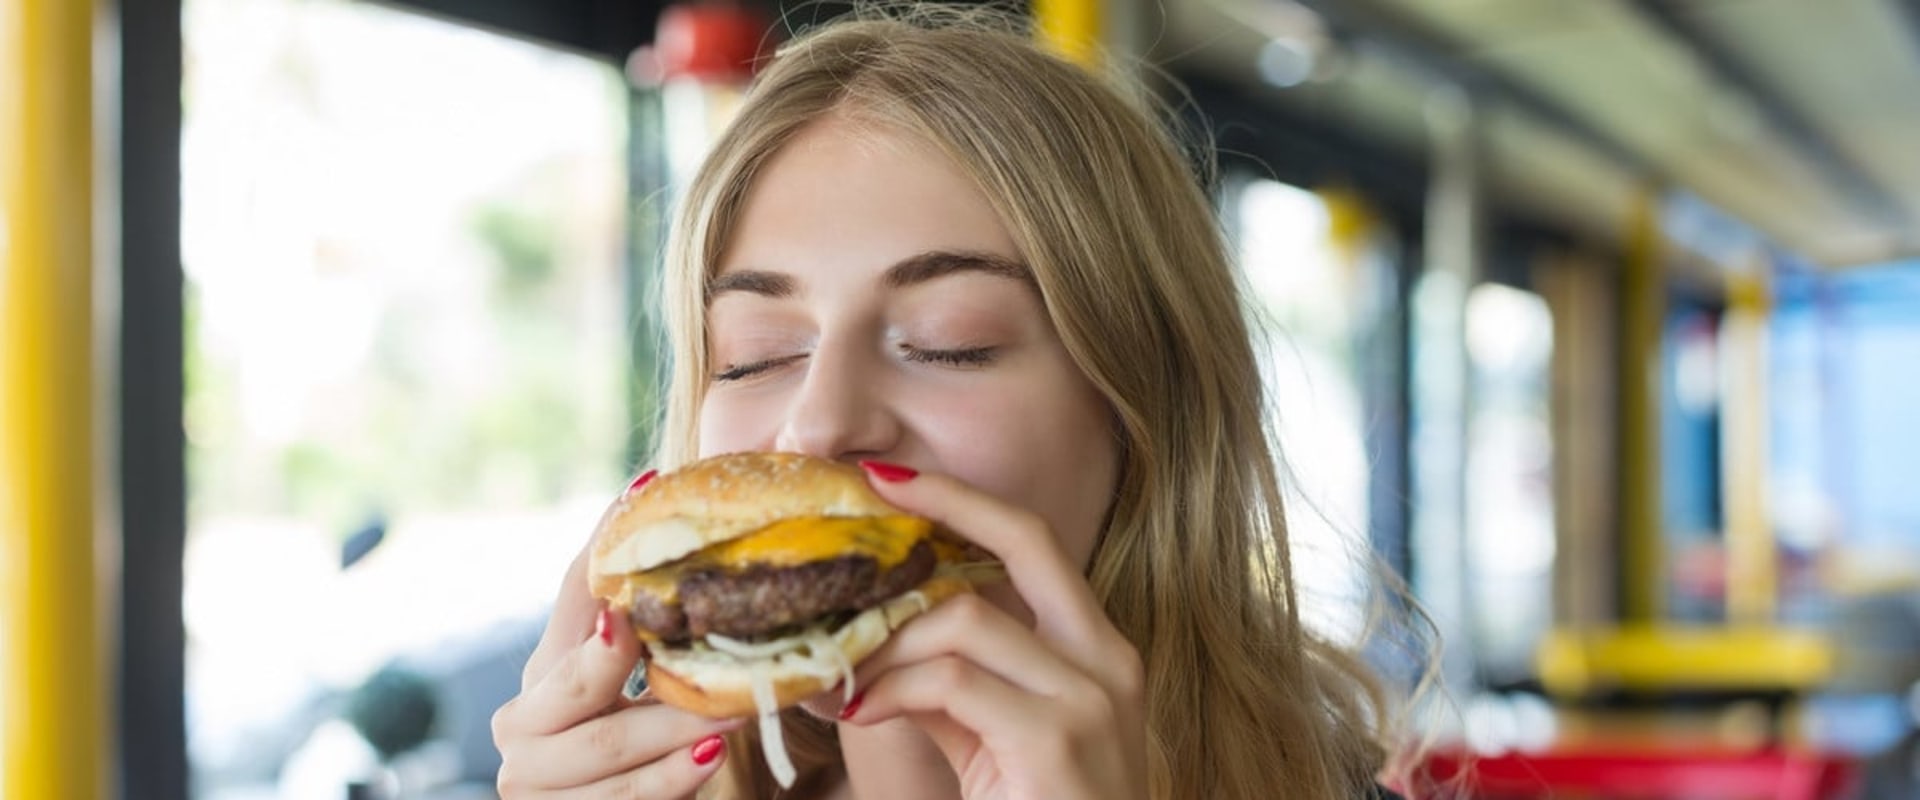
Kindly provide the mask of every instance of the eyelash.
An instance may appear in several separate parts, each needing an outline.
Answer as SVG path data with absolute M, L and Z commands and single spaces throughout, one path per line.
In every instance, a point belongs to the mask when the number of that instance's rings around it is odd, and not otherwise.
M 772 369 L 801 359 L 805 355 L 793 355 L 758 361 L 740 365 L 730 365 L 713 375 L 712 379 L 717 382 L 729 382 L 742 380 Z
M 976 367 L 991 364 L 997 354 L 995 347 L 984 347 L 948 350 L 929 350 L 915 349 L 902 345 L 908 361 L 920 363 L 931 363 L 962 367 Z
M 918 363 L 928 363 L 959 367 L 979 367 L 991 364 L 997 355 L 997 347 L 984 347 L 948 350 L 916 349 L 901 345 L 908 361 Z M 711 376 L 715 382 L 732 382 L 746 379 L 805 357 L 804 355 L 794 355 L 736 365 L 730 365 Z

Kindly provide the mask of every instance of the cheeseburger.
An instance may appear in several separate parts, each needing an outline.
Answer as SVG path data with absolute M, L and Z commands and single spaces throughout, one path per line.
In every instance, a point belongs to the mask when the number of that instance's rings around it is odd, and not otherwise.
M 882 645 L 894 629 L 947 597 L 972 590 L 971 579 L 994 576 L 998 569 L 975 549 L 937 530 L 934 524 L 893 507 L 874 493 L 861 469 L 797 454 L 743 453 L 706 458 L 660 476 L 617 499 L 602 518 L 595 535 L 589 571 L 591 593 L 625 614 L 648 649 L 647 684 L 661 702 L 713 718 L 758 716 L 769 763 L 783 784 L 791 780 L 775 712 L 840 683 L 851 697 L 854 666 Z

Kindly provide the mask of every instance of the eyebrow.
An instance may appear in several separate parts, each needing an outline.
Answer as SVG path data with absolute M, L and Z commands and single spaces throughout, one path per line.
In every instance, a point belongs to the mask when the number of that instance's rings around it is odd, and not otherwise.
M 707 284 L 706 297 L 709 302 L 723 293 L 742 292 L 773 298 L 784 298 L 794 294 L 795 282 L 791 277 L 780 273 L 761 271 L 737 271 L 714 276 Z
M 969 251 L 928 251 L 902 260 L 888 269 L 883 277 L 883 283 L 887 288 L 896 289 L 923 283 L 948 275 L 963 272 L 978 272 L 1026 283 L 1033 283 L 1032 273 L 1027 266 L 1017 261 L 989 253 Z
M 925 283 L 944 276 L 965 272 L 977 272 L 1029 284 L 1034 282 L 1031 270 L 1021 262 L 994 254 L 974 251 L 933 250 L 904 258 L 887 269 L 882 278 L 885 288 L 898 289 Z M 707 283 L 706 298 L 709 302 L 724 293 L 743 292 L 778 299 L 792 296 L 796 289 L 796 279 L 783 273 L 753 270 L 741 270 L 717 275 Z

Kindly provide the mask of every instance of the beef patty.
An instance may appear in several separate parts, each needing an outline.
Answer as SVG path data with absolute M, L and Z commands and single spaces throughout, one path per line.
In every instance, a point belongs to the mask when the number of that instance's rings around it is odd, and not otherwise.
M 666 604 L 653 594 L 637 596 L 630 615 L 635 625 L 652 632 L 665 642 L 678 642 L 712 633 L 747 640 L 833 614 L 863 610 L 920 585 L 932 574 L 936 558 L 928 541 L 916 542 L 906 558 L 892 569 L 881 571 L 870 556 L 849 556 L 787 567 L 757 567 L 735 572 L 715 568 L 689 572 L 678 583 L 679 604 Z

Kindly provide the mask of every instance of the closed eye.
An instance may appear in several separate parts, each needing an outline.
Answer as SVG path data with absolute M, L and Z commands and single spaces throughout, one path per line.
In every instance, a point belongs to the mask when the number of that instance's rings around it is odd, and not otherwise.
M 907 360 L 912 362 L 940 364 L 952 366 L 973 367 L 984 366 L 992 363 L 997 355 L 997 348 L 985 347 L 958 349 L 924 349 L 901 345 L 903 351 Z
M 804 354 L 791 355 L 739 364 L 729 364 L 710 377 L 716 382 L 728 382 L 742 380 L 800 360 L 807 356 Z

